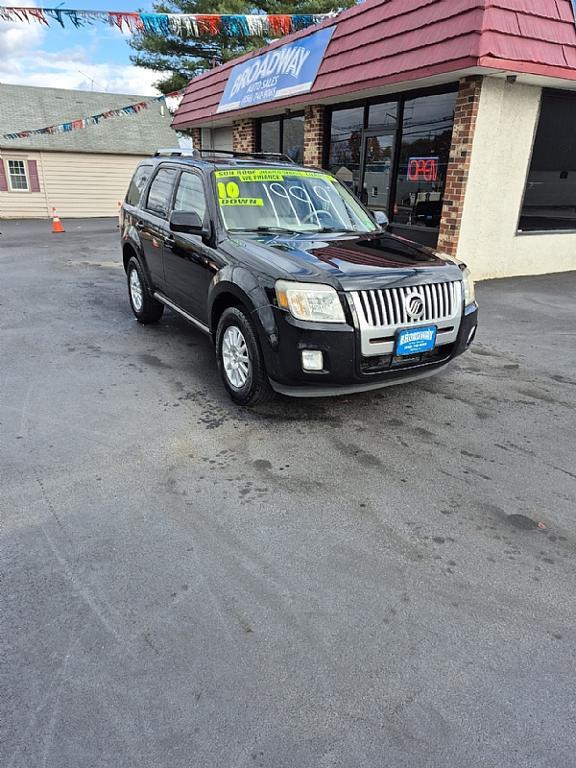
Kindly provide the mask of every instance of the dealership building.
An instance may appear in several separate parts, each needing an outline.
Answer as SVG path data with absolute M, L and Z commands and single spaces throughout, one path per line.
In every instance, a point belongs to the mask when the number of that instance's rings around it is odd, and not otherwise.
M 466 261 L 480 278 L 576 270 L 576 3 L 572 0 L 368 0 L 321 23 L 219 67 L 192 80 L 173 122 L 174 129 L 191 131 L 195 147 L 284 153 L 302 164 L 329 169 L 373 210 L 386 211 L 392 232 L 439 249 Z

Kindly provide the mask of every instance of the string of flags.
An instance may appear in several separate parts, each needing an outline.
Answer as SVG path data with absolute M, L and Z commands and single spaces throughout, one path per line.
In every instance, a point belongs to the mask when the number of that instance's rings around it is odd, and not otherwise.
M 102 113 L 80 118 L 63 123 L 40 128 L 9 133 L 2 135 L 2 139 L 7 140 L 11 140 L 29 137 L 39 135 L 49 135 L 67 133 L 98 124 L 103 121 L 113 118 L 136 114 L 148 108 L 150 104 L 158 102 L 165 102 L 169 99 L 179 98 L 183 95 L 185 88 L 168 94 L 150 98 L 133 104 L 122 107 L 109 110 Z
M 299 14 L 295 15 L 279 14 L 181 14 L 86 10 L 77 10 L 64 8 L 22 7 L 0 6 L 0 20 L 11 22 L 35 22 L 47 26 L 56 21 L 63 29 L 67 23 L 77 28 L 100 23 L 118 27 L 122 32 L 162 35 L 176 35 L 186 38 L 223 35 L 234 37 L 248 37 L 253 36 L 270 38 L 283 36 L 321 22 L 336 14 Z

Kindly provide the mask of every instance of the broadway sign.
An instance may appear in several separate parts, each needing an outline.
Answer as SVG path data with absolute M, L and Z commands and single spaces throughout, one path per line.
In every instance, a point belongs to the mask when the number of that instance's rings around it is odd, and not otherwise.
M 327 47 L 335 28 L 332 26 L 272 50 L 257 57 L 252 58 L 233 67 L 218 107 L 217 112 L 234 110 L 307 92 L 311 90 Z

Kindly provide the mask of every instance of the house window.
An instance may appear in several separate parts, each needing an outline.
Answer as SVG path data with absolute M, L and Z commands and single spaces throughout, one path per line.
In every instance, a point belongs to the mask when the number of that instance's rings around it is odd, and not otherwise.
M 544 91 L 542 96 L 541 109 L 519 222 L 519 230 L 523 232 L 576 230 L 576 98 L 573 94 Z
M 259 151 L 285 154 L 295 162 L 301 164 L 303 160 L 304 132 L 304 115 L 289 115 L 269 120 L 264 119 L 260 121 L 259 127 L 260 131 Z
M 28 176 L 27 178 L 26 167 L 24 160 L 8 160 L 8 172 L 10 187 L 11 191 L 29 191 Z

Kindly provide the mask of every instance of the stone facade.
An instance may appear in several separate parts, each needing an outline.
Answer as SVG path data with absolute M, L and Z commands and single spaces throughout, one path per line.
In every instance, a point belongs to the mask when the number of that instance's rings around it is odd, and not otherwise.
M 455 109 L 453 133 L 447 175 L 442 216 L 437 248 L 455 257 L 457 252 L 466 190 L 470 168 L 471 153 L 480 99 L 482 84 L 482 77 L 469 77 L 461 80 Z
M 325 107 L 321 105 L 310 105 L 305 108 L 304 137 L 304 147 L 303 164 L 309 166 L 322 167 L 323 163 L 323 150 L 325 130 Z
M 256 151 L 256 120 L 247 118 L 234 121 L 233 126 L 233 150 L 236 152 L 246 152 L 248 153 Z

